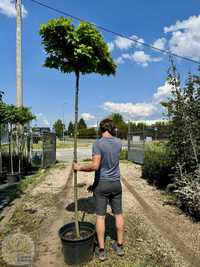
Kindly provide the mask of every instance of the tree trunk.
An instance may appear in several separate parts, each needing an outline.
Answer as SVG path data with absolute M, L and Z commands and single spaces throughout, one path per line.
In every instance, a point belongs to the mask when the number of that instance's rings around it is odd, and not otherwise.
M 76 79 L 75 104 L 75 116 L 74 133 L 74 161 L 76 164 L 77 160 L 77 140 L 78 116 L 78 109 L 79 91 L 79 75 L 80 75 L 78 71 L 74 74 L 76 74 Z M 79 226 L 78 219 L 78 202 L 77 185 L 77 171 L 74 171 L 74 194 L 75 212 L 75 225 L 77 238 L 80 238 Z

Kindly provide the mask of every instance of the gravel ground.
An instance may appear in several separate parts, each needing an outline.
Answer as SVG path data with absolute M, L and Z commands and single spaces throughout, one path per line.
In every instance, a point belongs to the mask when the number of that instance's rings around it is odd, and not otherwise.
M 131 163 L 125 162 L 121 164 L 121 171 L 123 178 L 123 204 L 125 220 L 125 249 L 126 255 L 122 258 L 117 257 L 113 252 L 111 248 L 111 244 L 116 235 L 114 228 L 114 218 L 109 207 L 106 218 L 107 229 L 106 234 L 106 247 L 110 258 L 105 263 L 99 263 L 98 259 L 94 256 L 93 260 L 84 266 L 92 267 L 97 266 L 159 267 L 199 267 L 197 260 L 199 257 L 199 243 L 200 224 L 193 222 L 173 206 L 164 205 L 164 195 L 159 191 L 147 184 L 145 180 L 141 179 L 141 171 L 140 167 Z M 66 223 L 74 220 L 73 183 L 70 164 L 66 164 L 58 168 L 52 169 L 43 182 L 35 187 L 28 195 L 23 197 L 20 204 L 16 207 L 18 211 L 17 215 L 11 217 L 10 221 L 16 232 L 21 232 L 30 235 L 35 243 L 36 253 L 33 264 L 34 267 L 55 267 L 62 267 L 67 266 L 63 261 L 62 249 L 60 241 L 57 233 L 59 228 Z M 83 219 L 95 223 L 95 210 L 93 196 L 85 190 L 93 181 L 94 173 L 78 173 L 79 199 L 79 220 Z

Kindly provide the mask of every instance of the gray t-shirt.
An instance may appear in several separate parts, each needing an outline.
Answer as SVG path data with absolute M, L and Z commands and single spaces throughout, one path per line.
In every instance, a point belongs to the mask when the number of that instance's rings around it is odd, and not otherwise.
M 95 179 L 100 180 L 110 180 L 114 181 L 116 180 L 120 180 L 120 172 L 119 165 L 120 153 L 122 146 L 120 139 L 119 139 L 115 137 L 102 137 L 93 144 L 92 155 L 101 155 L 101 162 L 100 167 L 95 173 Z

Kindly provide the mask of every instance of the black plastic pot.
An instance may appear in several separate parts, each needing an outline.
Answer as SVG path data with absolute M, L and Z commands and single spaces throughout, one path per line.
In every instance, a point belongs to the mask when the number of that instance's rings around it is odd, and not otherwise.
M 77 240 L 67 238 L 66 235 L 68 233 L 75 229 L 75 223 L 70 223 L 65 225 L 61 227 L 58 233 L 62 243 L 63 249 L 64 261 L 69 265 L 77 265 L 85 263 L 89 261 L 93 256 L 94 251 L 95 231 L 95 227 L 92 223 L 86 222 L 79 222 L 79 226 L 80 230 L 89 231 L 89 233 L 87 236 Z
M 7 173 L 7 181 L 10 185 L 11 184 L 15 183 L 19 181 L 19 178 L 18 173 L 12 173 L 14 174 L 10 173 Z
M 1 172 L 0 173 L 0 184 L 7 182 L 6 181 L 6 176 L 7 172 L 3 172 L 5 171 Z

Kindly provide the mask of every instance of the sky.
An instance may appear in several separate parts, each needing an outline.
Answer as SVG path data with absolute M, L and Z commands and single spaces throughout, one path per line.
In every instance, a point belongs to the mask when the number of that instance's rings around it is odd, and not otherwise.
M 166 83 L 167 71 L 169 64 L 169 59 L 167 55 L 156 52 L 132 41 L 101 31 L 104 38 L 117 65 L 116 75 L 107 77 L 94 74 L 85 75 L 80 77 L 80 105 L 79 116 L 84 118 L 89 126 L 95 125 L 100 120 L 113 112 L 121 113 L 125 120 L 138 121 L 144 120 L 149 122 L 163 119 L 163 109 L 159 103 L 171 95 L 171 86 Z M 149 1 L 145 0 L 138 1 L 134 0 L 103 0 L 99 1 L 87 0 L 71 0 L 66 1 L 40 0 L 42 2 L 78 17 L 140 41 L 140 43 L 146 42 L 162 49 L 168 49 L 174 53 L 200 61 L 200 2 L 195 0 L 170 0 L 166 1 L 156 0 Z M 45 55 L 39 34 L 40 25 L 60 16 L 53 11 L 44 8 L 34 3 L 30 0 L 23 0 L 23 67 L 24 105 L 30 107 L 33 113 L 37 115 L 37 120 L 32 123 L 38 126 L 52 126 L 57 119 L 62 119 L 67 126 L 69 121 L 74 119 L 74 106 L 75 74 L 62 74 L 55 70 L 42 67 Z M 15 5 L 13 0 L 0 0 L 0 49 L 1 53 L 0 78 L 0 89 L 5 92 L 4 100 L 8 103 L 16 103 L 15 49 L 16 43 Z M 198 65 L 181 59 L 173 58 L 184 82 L 187 77 L 187 72 L 197 72 Z

